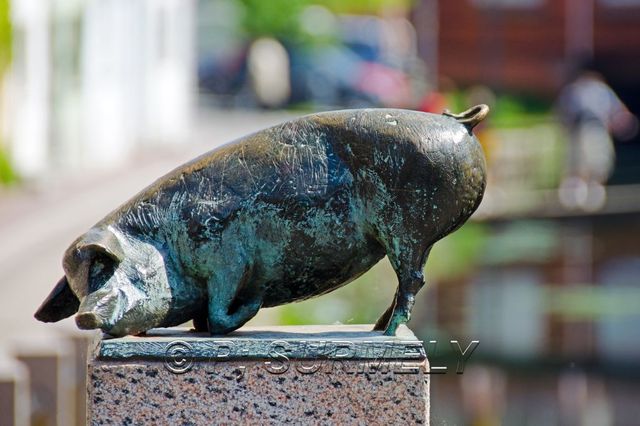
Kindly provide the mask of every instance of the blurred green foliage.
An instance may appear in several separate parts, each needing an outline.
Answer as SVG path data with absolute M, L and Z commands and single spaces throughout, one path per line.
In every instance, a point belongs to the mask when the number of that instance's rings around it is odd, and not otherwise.
M 7 185 L 18 182 L 17 176 L 12 167 L 7 156 L 0 143 L 0 185 Z
M 416 3 L 415 0 L 351 0 L 347 1 L 341 0 L 312 0 L 308 3 L 323 5 L 329 9 L 336 13 L 353 14 L 377 14 L 386 9 L 392 9 L 396 8 L 409 9 Z
M 394 296 L 397 283 L 396 276 L 386 257 L 362 276 L 351 283 L 331 293 L 302 302 L 285 305 L 276 309 L 279 323 L 288 325 L 305 324 L 330 324 L 334 323 L 353 324 L 373 323 L 383 313 Z
M 559 225 L 552 221 L 530 220 L 520 220 L 506 223 L 498 229 L 494 229 L 487 237 L 486 242 L 492 248 L 483 253 L 483 262 L 490 265 L 529 264 L 545 264 L 557 256 L 561 246 Z
M 570 287 L 552 286 L 546 286 L 546 301 L 545 306 L 548 312 L 569 321 L 595 321 L 603 319 L 622 319 L 632 316 L 640 315 L 640 306 L 637 302 L 640 298 L 640 289 L 636 288 L 635 283 L 631 282 L 627 285 L 615 287 L 603 287 L 597 284 L 576 284 Z
M 354 14 L 377 14 L 386 8 L 409 8 L 415 2 L 411 0 L 353 0 L 347 1 L 337 0 L 239 0 L 246 10 L 243 21 L 243 28 L 249 38 L 254 38 L 267 36 L 298 43 L 315 43 L 319 41 L 304 29 L 300 18 L 302 12 L 308 7 L 314 5 L 322 6 L 337 14 L 349 13 Z
M 12 59 L 12 27 L 10 17 L 9 0 L 0 0 L 0 91 L 2 87 L 1 83 L 2 78 Z M 0 185 L 13 183 L 17 181 L 17 177 L 10 163 L 7 155 L 3 148 L 4 145 L 0 139 Z M 0 130 L 2 127 L 0 122 L 0 124 Z
M 484 255 L 488 238 L 488 231 L 485 224 L 474 222 L 468 222 L 456 231 L 434 245 L 425 269 L 425 277 L 428 282 L 444 279 L 452 279 L 467 275 L 478 265 L 481 258 Z
M 493 127 L 505 128 L 510 127 L 524 127 L 536 124 L 542 122 L 546 122 L 552 119 L 553 111 L 553 104 L 547 100 L 529 95 L 510 93 L 501 93 L 496 95 L 491 107 L 491 113 L 489 117 L 490 122 Z M 464 111 L 470 107 L 469 94 L 467 90 L 456 90 L 447 94 L 447 99 L 451 110 L 456 111 Z
M 278 38 L 288 38 L 297 39 L 301 37 L 302 30 L 298 18 L 301 11 L 310 3 L 306 0 L 240 0 L 247 10 L 244 15 L 243 26 L 249 37 L 254 38 L 265 36 L 270 36 Z
M 12 28 L 10 18 L 9 0 L 0 0 L 0 79 L 11 61 L 12 53 Z
M 517 127 L 531 125 L 541 121 L 548 121 L 552 112 L 552 104 L 546 101 L 529 96 L 512 94 L 502 94 L 497 96 L 493 110 L 492 122 L 495 127 Z

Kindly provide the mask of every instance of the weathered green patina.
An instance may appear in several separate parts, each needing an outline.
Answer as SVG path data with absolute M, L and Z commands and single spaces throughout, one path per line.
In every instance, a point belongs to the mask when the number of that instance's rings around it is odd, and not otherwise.
M 424 284 L 422 272 L 432 245 L 464 223 L 479 205 L 485 189 L 485 163 L 481 148 L 471 129 L 487 115 L 488 108 L 482 104 L 458 115 L 439 115 L 392 109 L 345 110 L 309 115 L 247 136 L 195 159 L 164 176 L 96 224 L 68 248 L 63 261 L 65 275 L 35 315 L 40 321 L 57 321 L 75 313 L 79 328 L 97 328 L 116 336 L 140 333 L 154 327 L 168 327 L 193 319 L 196 329 L 222 335 L 239 327 L 255 315 L 260 307 L 275 306 L 324 294 L 351 282 L 387 255 L 400 280 L 394 301 L 375 326 L 389 335 L 409 319 L 416 293 Z

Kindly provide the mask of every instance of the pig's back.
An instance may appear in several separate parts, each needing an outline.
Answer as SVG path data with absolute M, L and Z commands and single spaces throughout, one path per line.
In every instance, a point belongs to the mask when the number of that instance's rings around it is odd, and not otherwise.
M 207 190 L 196 192 L 188 205 L 201 207 L 189 210 L 191 228 L 200 227 L 199 235 L 220 235 L 220 241 L 211 245 L 210 249 L 215 255 L 235 257 L 229 253 L 249 253 L 257 278 L 255 284 L 265 286 L 264 306 L 273 306 L 326 293 L 349 282 L 369 269 L 384 256 L 383 250 L 363 226 L 361 205 L 354 193 L 354 175 L 336 154 L 336 144 L 340 143 L 328 129 L 322 129 L 302 121 L 287 123 L 274 129 L 268 129 L 242 141 L 213 161 L 203 175 L 193 174 L 186 178 L 191 186 L 199 185 Z M 229 241 L 237 242 L 237 247 L 227 245 Z

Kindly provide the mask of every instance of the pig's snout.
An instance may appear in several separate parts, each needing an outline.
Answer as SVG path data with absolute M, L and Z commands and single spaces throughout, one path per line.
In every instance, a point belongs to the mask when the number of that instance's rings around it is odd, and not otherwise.
M 103 327 L 103 322 L 99 316 L 92 312 L 81 312 L 76 315 L 75 320 L 78 328 L 85 330 L 97 329 Z
M 85 330 L 94 329 L 100 329 L 105 332 L 114 335 L 120 335 L 131 334 L 131 318 L 140 321 L 141 317 L 141 308 L 144 304 L 144 293 L 133 286 L 120 283 L 115 283 L 97 290 L 85 297 L 81 303 L 75 319 L 78 327 Z
M 76 324 L 79 328 L 84 330 L 99 329 L 107 330 L 121 317 L 122 305 L 117 291 L 101 289 L 90 294 L 83 300 L 75 317 Z

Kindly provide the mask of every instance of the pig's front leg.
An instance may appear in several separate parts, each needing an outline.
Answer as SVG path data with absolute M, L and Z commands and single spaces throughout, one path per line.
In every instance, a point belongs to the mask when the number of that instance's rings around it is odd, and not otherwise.
M 253 272 L 249 264 L 243 267 L 239 266 L 233 270 L 226 268 L 226 273 L 218 273 L 209 281 L 208 290 L 208 329 L 210 333 L 215 335 L 226 334 L 238 328 L 255 316 L 262 304 L 263 291 L 252 282 Z

